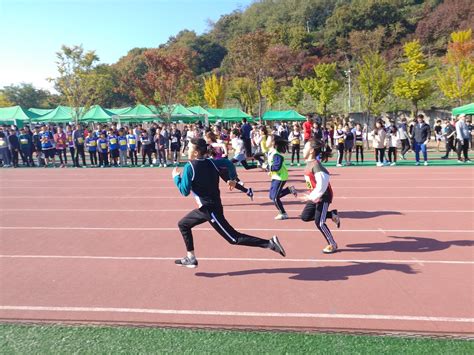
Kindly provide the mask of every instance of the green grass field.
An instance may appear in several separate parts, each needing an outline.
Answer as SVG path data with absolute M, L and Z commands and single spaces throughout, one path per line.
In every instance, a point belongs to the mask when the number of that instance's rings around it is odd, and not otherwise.
M 132 353 L 138 354 L 163 353 L 262 353 L 282 354 L 287 353 L 338 354 L 474 354 L 474 342 L 465 340 L 393 337 L 385 336 L 367 336 L 332 334 L 228 331 L 119 327 L 39 325 L 26 325 L 0 324 L 0 353 L 5 354 L 46 354 L 99 353 L 103 354 Z

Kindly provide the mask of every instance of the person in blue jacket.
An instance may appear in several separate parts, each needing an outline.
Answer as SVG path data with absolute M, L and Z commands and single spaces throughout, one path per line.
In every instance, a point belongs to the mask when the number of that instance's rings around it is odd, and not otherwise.
M 214 229 L 230 244 L 266 248 L 285 256 L 285 252 L 277 237 L 267 240 L 244 234 L 237 231 L 231 226 L 224 216 L 219 187 L 219 169 L 225 167 L 229 172 L 230 179 L 227 183 L 231 190 L 236 186 L 236 171 L 234 165 L 226 159 L 215 160 L 207 157 L 208 151 L 208 146 L 205 140 L 201 138 L 194 138 L 190 141 L 188 153 L 189 162 L 184 167 L 182 176 L 177 167 L 173 169 L 172 175 L 175 184 L 182 195 L 187 196 L 192 192 L 199 207 L 190 212 L 179 221 L 178 226 L 185 242 L 187 253 L 186 257 L 176 260 L 175 264 L 193 269 L 199 265 L 195 255 L 193 239 L 192 228 L 205 222 L 209 222 Z

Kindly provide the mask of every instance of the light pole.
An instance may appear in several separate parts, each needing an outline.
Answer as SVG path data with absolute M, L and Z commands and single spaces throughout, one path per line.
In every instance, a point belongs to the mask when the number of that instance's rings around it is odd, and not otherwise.
M 348 110 L 349 114 L 351 113 L 352 109 L 352 95 L 351 78 L 351 70 L 349 69 L 343 72 L 345 73 L 345 74 L 348 78 Z

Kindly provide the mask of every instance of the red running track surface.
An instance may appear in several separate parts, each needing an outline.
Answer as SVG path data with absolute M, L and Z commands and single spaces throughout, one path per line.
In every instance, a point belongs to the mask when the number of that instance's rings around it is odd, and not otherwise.
M 268 199 L 269 177 L 263 172 L 239 170 L 240 178 L 256 191 L 255 202 L 239 192 L 229 192 L 222 183 L 221 188 L 227 218 L 237 229 L 266 238 L 277 234 L 287 250 L 287 259 L 267 250 L 229 245 L 206 224 L 195 229 L 196 252 L 201 265 L 195 270 L 177 268 L 172 261 L 184 255 L 184 245 L 177 229 L 178 219 L 196 206 L 192 197 L 182 198 L 172 184 L 170 169 L 25 169 L 0 171 L 0 318 L 6 320 L 105 322 L 191 326 L 353 330 L 357 331 L 472 334 L 474 329 L 473 283 L 474 211 L 474 170 L 470 168 L 355 168 L 333 170 L 332 183 L 335 194 L 334 207 L 340 211 L 342 225 L 339 231 L 329 219 L 328 224 L 341 249 L 335 255 L 323 255 L 320 250 L 326 245 L 312 223 L 304 223 L 297 218 L 304 205 L 289 195 L 283 200 L 291 219 L 275 222 L 276 209 Z M 300 170 L 290 170 L 290 181 L 302 194 L 305 190 Z

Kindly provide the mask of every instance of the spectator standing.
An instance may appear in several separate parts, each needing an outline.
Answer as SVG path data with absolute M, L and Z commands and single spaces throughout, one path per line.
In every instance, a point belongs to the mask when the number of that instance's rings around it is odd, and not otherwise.
M 469 128 L 465 121 L 465 115 L 461 114 L 458 118 L 456 125 L 457 146 L 458 163 L 462 163 L 462 162 L 466 163 L 470 162 L 468 155 L 469 146 L 471 137 L 471 132 L 470 134 Z M 461 152 L 463 152 L 464 160 L 461 160 Z
M 428 164 L 427 150 L 427 146 L 430 140 L 431 132 L 430 126 L 424 121 L 424 115 L 420 113 L 417 117 L 417 122 L 413 128 L 413 137 L 416 165 L 420 165 L 420 150 L 423 155 L 424 165 L 427 166 Z

